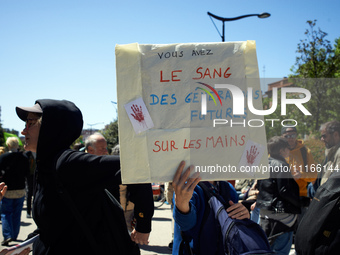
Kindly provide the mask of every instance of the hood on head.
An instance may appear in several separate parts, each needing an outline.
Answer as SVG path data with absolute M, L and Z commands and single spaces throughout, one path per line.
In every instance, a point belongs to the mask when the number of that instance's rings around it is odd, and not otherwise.
M 49 163 L 56 155 L 58 153 L 65 149 L 68 149 L 73 142 L 80 136 L 83 126 L 83 121 L 82 114 L 78 107 L 72 102 L 65 100 L 59 100 L 44 99 L 36 101 L 40 106 L 43 112 L 42 117 L 42 121 L 39 136 L 37 150 L 37 161 Z

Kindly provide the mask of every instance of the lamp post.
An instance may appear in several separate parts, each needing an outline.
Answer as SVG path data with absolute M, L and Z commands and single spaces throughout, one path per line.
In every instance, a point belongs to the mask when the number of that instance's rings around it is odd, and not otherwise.
M 104 124 L 104 122 L 99 122 L 101 123 L 88 124 L 86 125 L 90 126 L 90 134 L 92 134 L 92 127 L 99 124 Z
M 222 39 L 222 42 L 226 41 L 225 40 L 225 22 L 228 21 L 233 21 L 249 17 L 256 16 L 259 18 L 266 18 L 271 16 L 272 15 L 266 12 L 259 14 L 249 14 L 236 17 L 232 18 L 225 18 L 217 16 L 209 12 L 206 13 L 212 18 L 214 18 L 218 20 L 222 21 L 222 35 L 220 35 Z M 217 30 L 218 30 L 215 24 L 214 22 L 214 24 Z
M 117 106 L 117 102 L 113 101 L 110 102 L 113 104 L 113 105 L 116 111 L 116 115 L 118 118 L 118 110 L 116 106 Z

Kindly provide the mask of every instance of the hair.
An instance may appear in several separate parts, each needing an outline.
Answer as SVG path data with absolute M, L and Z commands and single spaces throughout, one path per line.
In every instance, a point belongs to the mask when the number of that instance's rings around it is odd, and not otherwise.
M 18 149 L 19 145 L 19 142 L 17 138 L 15 137 L 9 137 L 8 139 L 7 137 L 6 144 L 7 146 L 13 149 Z
M 112 153 L 110 154 L 115 155 L 120 155 L 120 145 L 118 144 L 112 149 Z
M 333 134 L 334 132 L 338 132 L 339 136 L 340 134 L 340 122 L 339 122 L 335 120 L 332 120 L 334 121 L 327 122 L 321 125 L 320 130 L 320 131 L 325 130 L 329 134 Z
M 97 132 L 94 133 L 86 138 L 85 143 L 85 149 L 88 150 L 88 147 L 90 146 L 94 147 L 92 146 L 97 142 L 98 138 L 98 136 L 104 138 L 105 140 L 105 138 L 101 133 Z
M 278 136 L 274 136 L 269 140 L 267 144 L 268 152 L 271 156 L 280 156 L 280 150 L 282 149 L 289 148 L 289 144 L 288 142 L 285 138 Z
M 34 116 L 38 118 L 38 121 L 37 122 L 41 124 L 42 122 L 42 114 L 40 113 L 28 112 L 30 113 Z

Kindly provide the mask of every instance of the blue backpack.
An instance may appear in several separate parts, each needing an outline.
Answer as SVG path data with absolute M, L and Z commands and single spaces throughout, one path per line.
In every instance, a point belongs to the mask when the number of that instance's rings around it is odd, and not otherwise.
M 224 253 L 229 255 L 264 254 L 273 254 L 270 248 L 267 237 L 262 229 L 258 224 L 254 222 L 249 219 L 239 220 L 230 218 L 226 211 L 227 205 L 222 197 L 213 193 L 202 181 L 199 185 L 204 192 L 206 199 L 207 203 L 206 210 L 212 210 L 215 216 L 216 222 L 221 230 L 223 241 Z

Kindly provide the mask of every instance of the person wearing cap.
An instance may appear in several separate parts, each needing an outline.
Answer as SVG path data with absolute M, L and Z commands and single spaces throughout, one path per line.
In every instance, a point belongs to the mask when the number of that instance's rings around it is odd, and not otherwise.
M 297 139 L 297 135 L 298 136 L 296 127 L 283 127 L 281 132 L 282 136 L 288 141 L 290 150 L 289 157 L 285 158 L 287 162 L 290 166 L 291 171 L 295 171 L 299 173 L 298 178 L 294 178 L 299 186 L 300 197 L 307 197 L 307 187 L 309 182 L 314 182 L 317 177 L 317 171 L 312 171 L 313 169 L 315 170 L 315 162 L 311 150 L 304 145 L 304 141 L 301 139 Z
M 72 150 L 68 147 L 80 136 L 83 125 L 82 113 L 74 103 L 64 100 L 41 99 L 32 107 L 16 107 L 16 112 L 20 119 L 27 122 L 22 133 L 25 137 L 24 149 L 36 152 L 35 192 L 33 207 L 33 218 L 38 228 L 35 232 L 40 236 L 33 246 L 33 254 L 37 255 L 44 254 L 134 254 L 132 250 L 136 246 L 129 239 L 122 210 L 115 206 L 114 215 L 108 214 L 107 208 L 112 206 L 104 189 L 116 187 L 121 183 L 120 168 L 120 161 L 118 156 L 98 156 Z M 136 188 L 139 196 L 138 200 L 144 199 L 147 208 L 153 208 L 152 191 L 148 185 L 138 184 Z M 135 228 L 141 232 L 151 232 L 147 223 L 153 214 L 153 210 L 140 212 L 143 218 Z M 133 239 L 137 243 L 142 243 L 143 240 Z M 114 201 L 111 195 L 110 201 Z M 120 231 L 117 235 L 117 228 Z M 114 224 L 116 228 L 112 228 Z
M 297 135 L 298 136 L 296 127 L 283 127 L 281 131 L 282 137 L 286 139 L 289 144 L 289 155 L 286 159 L 287 163 L 289 164 L 295 180 L 299 187 L 299 193 L 301 205 L 301 214 L 298 215 L 297 222 L 297 227 L 307 210 L 310 203 L 310 199 L 307 193 L 309 183 L 313 182 L 317 179 L 317 174 L 315 162 L 310 149 L 305 146 L 303 139 L 297 139 Z

